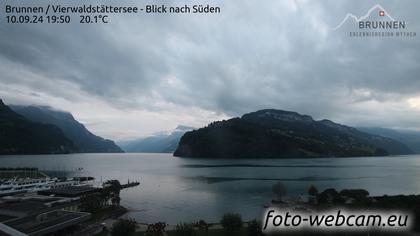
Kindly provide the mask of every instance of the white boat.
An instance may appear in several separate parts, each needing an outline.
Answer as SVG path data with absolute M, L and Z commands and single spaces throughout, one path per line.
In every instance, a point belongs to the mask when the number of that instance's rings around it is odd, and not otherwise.
M 20 179 L 14 178 L 15 179 L 8 180 L 0 184 L 0 196 L 15 195 L 13 194 L 23 193 L 31 191 L 36 191 L 46 189 L 48 188 L 48 184 L 53 182 L 54 181 L 48 178 L 41 178 L 37 179 L 31 178 Z
M 57 178 L 50 178 L 30 178 L 18 179 L 16 178 L 0 183 L 0 196 L 6 196 L 29 192 L 35 192 L 43 190 L 72 186 L 89 185 L 88 181 L 80 182 L 82 181 L 71 179 L 61 180 Z

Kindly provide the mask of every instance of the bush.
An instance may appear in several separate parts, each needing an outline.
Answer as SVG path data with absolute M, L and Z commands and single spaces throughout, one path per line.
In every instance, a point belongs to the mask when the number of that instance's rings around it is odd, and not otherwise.
M 316 196 L 318 193 L 318 191 L 316 187 L 312 185 L 311 185 L 309 189 L 308 190 L 308 194 L 311 196 Z
M 203 231 L 207 233 L 209 229 L 209 228 L 211 225 L 206 222 L 207 221 L 201 220 L 197 222 L 196 225 L 196 227 L 200 230 L 198 231 Z
M 198 235 L 198 232 L 194 229 L 194 225 L 193 224 L 179 223 L 181 224 L 177 224 L 174 231 L 174 235 L 177 236 L 194 236 Z
M 282 201 L 282 197 L 286 194 L 287 190 L 286 192 L 286 186 L 280 181 L 277 182 L 277 183 L 272 186 L 272 189 L 273 193 L 277 195 L 277 199 L 278 201 Z
M 262 227 L 260 223 L 256 220 L 254 219 L 248 223 L 248 236 L 261 236 L 263 235 L 262 231 Z
M 145 233 L 145 235 L 150 236 L 160 236 L 164 235 L 165 230 L 166 226 L 166 223 L 164 222 L 156 222 L 158 223 L 150 224 L 149 224 Z
M 234 232 L 239 231 L 242 227 L 243 222 L 240 214 L 228 213 L 224 215 L 223 216 L 221 222 L 222 225 L 225 230 L 229 232 Z
M 127 236 L 135 232 L 136 228 L 136 221 L 135 221 L 131 219 L 119 219 L 112 225 L 111 234 L 113 236 Z
M 345 189 L 341 191 L 340 191 L 339 195 L 346 197 L 349 197 L 357 199 L 363 199 L 369 196 L 369 192 L 367 190 L 361 189 Z

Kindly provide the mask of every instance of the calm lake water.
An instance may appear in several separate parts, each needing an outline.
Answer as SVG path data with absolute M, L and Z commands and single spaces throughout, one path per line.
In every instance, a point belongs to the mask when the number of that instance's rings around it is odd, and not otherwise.
M 141 182 L 140 186 L 121 191 L 122 204 L 130 209 L 129 216 L 135 218 L 140 222 L 149 222 L 164 221 L 168 223 L 189 222 L 203 219 L 209 222 L 217 222 L 225 212 L 240 212 L 245 219 L 259 218 L 263 212 L 263 205 L 269 203 L 274 196 L 270 187 L 279 180 L 286 184 L 288 195 L 292 196 L 306 193 L 309 186 L 314 185 L 320 190 L 332 187 L 339 189 L 348 188 L 365 188 L 373 195 L 394 194 L 420 194 L 420 155 L 382 157 L 352 158 L 287 159 L 279 160 L 266 159 L 252 160 L 231 160 L 187 159 L 174 157 L 170 154 L 72 154 L 68 155 L 0 156 L 0 167 L 37 167 L 51 174 L 74 176 L 94 176 L 97 180 L 118 179 L 123 183 L 136 180 Z

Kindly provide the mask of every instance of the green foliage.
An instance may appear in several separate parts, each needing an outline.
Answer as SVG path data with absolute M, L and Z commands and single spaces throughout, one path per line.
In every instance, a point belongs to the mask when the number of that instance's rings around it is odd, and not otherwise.
M 258 221 L 254 219 L 248 223 L 248 236 L 261 236 L 263 235 L 262 230 L 262 225 Z
M 135 221 L 131 219 L 118 219 L 113 225 L 111 231 L 111 235 L 114 236 L 127 236 L 135 232 L 136 228 L 136 221 Z
M 87 128 L 76 120 L 75 120 L 71 113 L 44 106 L 37 106 L 33 105 L 29 106 L 17 106 L 11 105 L 11 109 L 25 118 L 33 122 L 37 122 L 41 123 L 54 125 L 61 129 L 66 137 L 72 141 L 78 149 L 79 152 L 86 153 L 120 152 L 122 151 L 113 141 L 104 139 L 91 133 Z
M 110 190 L 114 192 L 118 192 L 120 191 L 122 187 L 121 186 L 121 182 L 120 184 L 119 180 L 107 180 L 107 181 L 103 183 L 103 187 L 106 188 L 112 189 Z
M 96 193 L 92 194 L 89 194 L 81 197 L 80 201 L 81 203 L 81 207 L 82 211 L 84 211 L 92 213 L 96 212 L 104 206 L 105 202 L 105 200 L 102 194 Z
M 226 214 L 224 214 L 221 220 L 221 223 L 224 229 L 229 232 L 238 232 L 242 227 L 243 222 L 240 214 L 228 213 Z
M 197 230 L 194 229 L 194 225 L 193 224 L 179 223 L 181 224 L 177 224 L 174 231 L 174 235 L 177 236 L 197 236 L 198 234 Z
M 166 223 L 164 222 L 156 222 L 158 223 L 150 224 L 149 224 L 145 233 L 146 236 L 163 236 L 165 231 L 166 225 Z
M 200 220 L 196 223 L 196 227 L 201 231 L 203 231 L 207 233 L 209 229 L 210 225 L 210 223 L 209 225 L 206 221 L 202 220 Z
M 57 126 L 32 122 L 27 120 L 13 111 L 0 100 L 0 154 L 42 154 L 65 153 L 75 152 L 77 150 L 72 141 L 69 140 Z
M 349 197 L 356 199 L 363 199 L 369 196 L 369 192 L 367 190 L 361 189 L 345 189 L 341 191 L 338 193 L 342 196 Z
M 277 195 L 277 200 L 280 200 L 281 202 L 282 197 L 286 194 L 287 190 L 286 192 L 286 186 L 280 181 L 277 182 L 277 183 L 272 186 L 272 189 L 273 193 Z
M 112 205 L 115 206 L 119 206 L 121 200 L 120 196 L 120 192 L 122 188 L 122 187 L 121 183 L 117 180 L 109 180 L 104 183 L 103 184 L 103 192 L 102 190 L 103 197 L 107 203 L 110 199 Z
M 387 155 L 387 151 L 383 149 L 392 146 L 402 145 L 395 141 L 371 135 L 361 132 L 356 129 L 325 120 L 315 121 L 311 117 L 291 112 L 276 110 L 262 110 L 247 114 L 241 117 L 212 123 L 206 127 L 185 133 L 181 139 L 178 147 L 174 154 L 175 156 L 190 157 L 223 158 L 280 158 L 303 157 L 338 157 Z
M 318 193 L 318 189 L 314 186 L 312 184 L 308 190 L 308 194 L 311 196 L 316 196 Z

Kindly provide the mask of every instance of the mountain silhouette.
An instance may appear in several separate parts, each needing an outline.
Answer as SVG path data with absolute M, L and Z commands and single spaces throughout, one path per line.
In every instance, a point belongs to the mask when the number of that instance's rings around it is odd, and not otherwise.
M 414 153 L 408 147 L 392 139 L 365 133 L 351 127 L 335 123 L 329 120 L 315 121 L 312 117 L 294 112 L 270 109 L 245 114 L 240 118 L 214 122 L 203 128 L 185 133 L 181 139 L 174 155 L 182 157 L 229 158 L 291 158 L 314 157 L 342 157 L 365 156 L 383 156 L 391 154 L 410 154 Z

